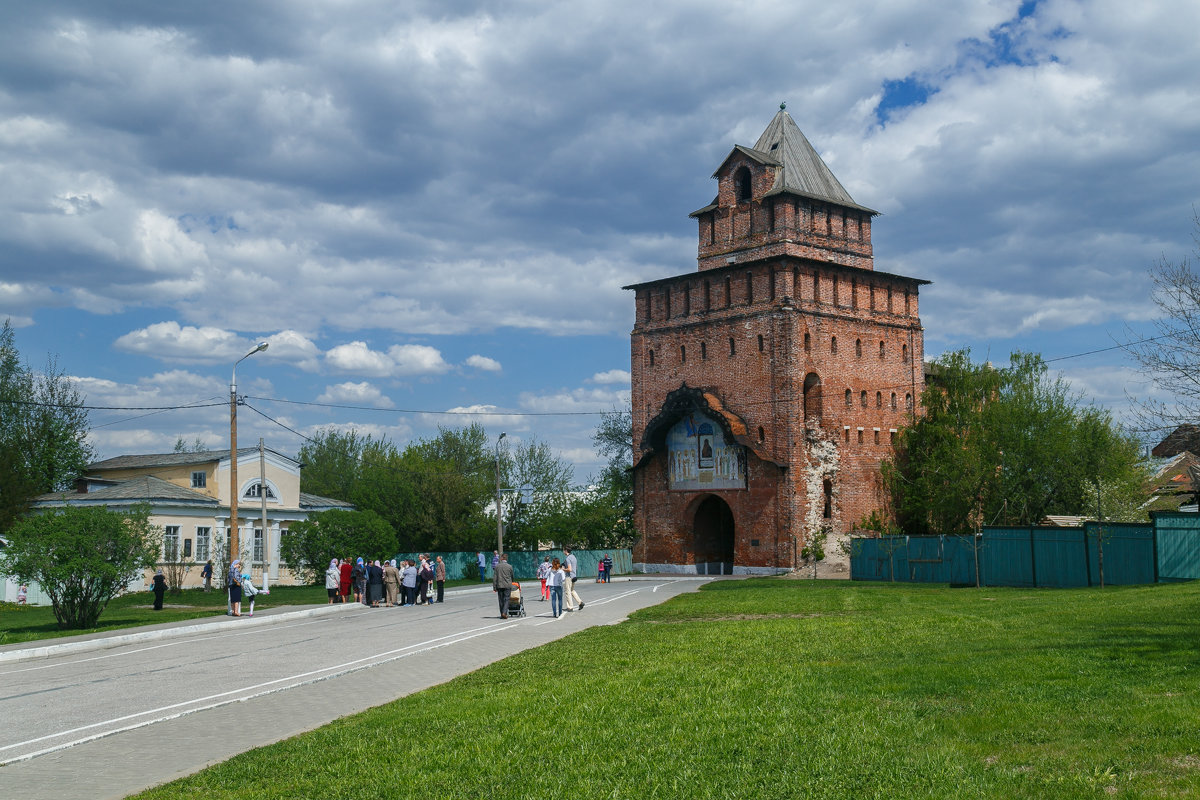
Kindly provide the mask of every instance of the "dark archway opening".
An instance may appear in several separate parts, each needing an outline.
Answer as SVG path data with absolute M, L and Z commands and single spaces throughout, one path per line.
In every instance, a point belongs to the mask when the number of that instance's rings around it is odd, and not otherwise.
M 804 416 L 806 422 L 812 420 L 820 422 L 822 414 L 821 380 L 817 374 L 809 373 L 805 378 L 803 386 Z
M 710 495 L 702 501 L 696 511 L 694 521 L 694 557 L 698 574 L 733 574 L 735 529 L 733 513 L 728 504 L 718 496 Z

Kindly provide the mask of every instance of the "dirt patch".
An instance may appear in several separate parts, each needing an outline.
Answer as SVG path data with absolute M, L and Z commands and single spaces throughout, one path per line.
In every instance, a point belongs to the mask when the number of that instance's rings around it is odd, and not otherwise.
M 804 565 L 783 577 L 794 579 L 850 579 L 850 541 L 848 535 L 831 533 L 825 543 L 825 558 L 814 565 Z

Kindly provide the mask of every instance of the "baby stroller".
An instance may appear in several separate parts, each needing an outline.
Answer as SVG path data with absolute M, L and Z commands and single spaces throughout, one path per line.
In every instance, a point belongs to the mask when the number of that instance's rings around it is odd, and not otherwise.
M 514 580 L 513 582 L 508 604 L 508 613 L 509 617 L 524 617 L 526 616 L 520 584 Z

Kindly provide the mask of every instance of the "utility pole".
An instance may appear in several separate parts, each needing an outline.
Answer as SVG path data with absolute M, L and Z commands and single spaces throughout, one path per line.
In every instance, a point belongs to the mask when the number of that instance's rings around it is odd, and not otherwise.
M 506 436 L 506 432 L 502 432 L 498 438 L 496 443 L 495 454 L 495 466 L 496 492 L 495 496 L 497 512 L 497 550 L 500 554 L 504 552 L 503 543 L 503 513 L 501 500 L 500 471 L 500 461 L 499 457 L 500 443 Z

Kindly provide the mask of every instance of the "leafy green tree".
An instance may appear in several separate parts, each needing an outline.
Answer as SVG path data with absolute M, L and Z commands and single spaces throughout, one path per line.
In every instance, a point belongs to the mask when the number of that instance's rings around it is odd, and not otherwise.
M 379 559 L 390 558 L 398 552 L 396 531 L 388 522 L 373 511 L 352 511 L 340 509 L 332 509 L 314 514 L 304 521 L 293 523 L 280 544 L 281 559 L 305 582 L 316 583 L 320 581 L 331 560 L 335 558 L 362 558 Z
M 21 361 L 11 324 L 7 320 L 0 330 L 0 480 L 0 531 L 28 507 L 29 499 L 36 494 L 67 489 L 93 458 L 93 450 L 87 439 L 89 428 L 87 411 L 82 408 L 83 398 L 70 379 L 58 367 L 53 358 L 48 358 L 45 369 L 37 374 Z
M 1048 514 L 1087 514 L 1088 485 L 1098 480 L 1126 491 L 1140 481 L 1136 443 L 1116 426 L 1107 412 L 1084 406 L 1063 378 L 1051 379 L 1045 364 L 1038 355 L 1016 353 L 1004 369 L 971 362 L 968 350 L 948 353 L 937 361 L 922 400 L 925 413 L 899 432 L 893 459 L 882 467 L 900 525 L 908 533 L 964 533 L 985 524 L 1034 524 Z
M 178 453 L 194 453 L 204 452 L 209 449 L 197 435 L 191 443 L 186 442 L 182 436 L 178 436 L 173 448 L 173 452 Z
M 138 576 L 140 571 L 156 563 L 162 544 L 162 529 L 149 523 L 150 506 L 143 504 L 126 511 L 116 511 L 103 507 L 63 507 L 29 515 L 16 522 L 8 532 L 9 546 L 0 552 L 0 567 L 23 582 L 36 582 L 50 598 L 59 627 L 66 629 L 85 629 L 94 627 L 108 602 Z
M 371 436 L 358 434 L 355 430 L 341 431 L 335 428 L 326 428 L 317 432 L 312 440 L 301 447 L 297 459 L 304 465 L 301 475 L 301 491 L 349 502 L 359 477 L 365 450 L 384 443 L 374 442 Z

